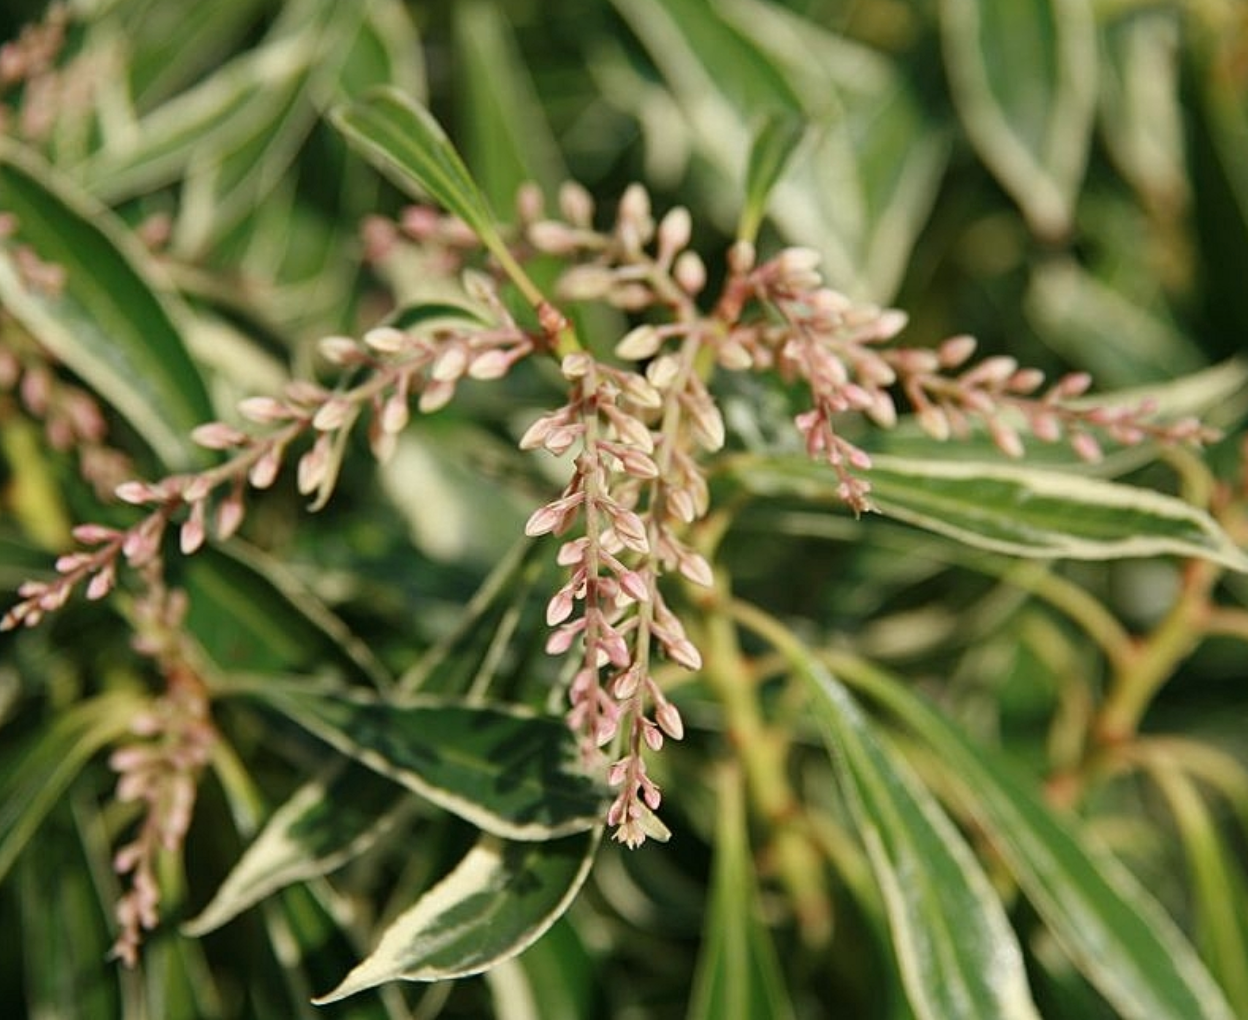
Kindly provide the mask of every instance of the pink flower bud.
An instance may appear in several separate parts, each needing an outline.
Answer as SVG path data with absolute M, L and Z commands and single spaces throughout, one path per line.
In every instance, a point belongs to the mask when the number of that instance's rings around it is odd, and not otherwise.
M 682 740 L 684 733 L 683 720 L 676 706 L 670 702 L 665 701 L 657 706 L 655 710 L 655 720 L 666 735 L 675 740 Z
M 265 396 L 258 396 L 245 399 L 238 404 L 240 413 L 249 420 L 263 424 L 271 423 L 292 418 L 292 411 L 283 403 L 271 397 Z
M 937 355 L 940 366 L 947 369 L 958 367 L 967 361 L 975 352 L 977 345 L 976 339 L 969 335 L 956 335 L 945 340 L 938 346 Z
M 1091 463 L 1099 462 L 1103 456 L 1100 446 L 1092 435 L 1085 432 L 1077 432 L 1071 436 L 1070 442 L 1072 448 L 1079 457 L 1086 462 Z
M 584 352 L 575 352 L 565 356 L 561 363 L 561 371 L 565 378 L 572 381 L 582 378 L 589 374 L 594 364 L 592 356 Z
M 193 504 L 188 518 L 181 526 L 179 538 L 181 552 L 185 555 L 189 555 L 195 552 L 203 545 L 205 538 L 205 503 L 201 501 Z
M 450 381 L 437 380 L 432 382 L 425 387 L 418 400 L 418 408 L 423 413 L 432 413 L 447 405 L 455 395 L 455 384 Z
M 579 238 L 578 232 L 564 223 L 554 220 L 540 220 L 529 224 L 525 233 L 530 245 L 542 252 L 555 255 L 568 255 L 576 250 Z
M 460 343 L 451 343 L 438 354 L 430 371 L 430 375 L 433 380 L 440 382 L 452 382 L 462 377 L 467 369 L 469 360 L 466 347 Z
M 218 505 L 215 517 L 215 528 L 218 538 L 223 541 L 231 537 L 236 533 L 242 522 L 244 515 L 244 508 L 240 491 L 234 491 Z
M 406 427 L 409 419 L 408 402 L 404 394 L 396 393 L 390 396 L 383 405 L 380 415 L 380 428 L 384 433 L 392 435 L 399 433 Z
M 116 577 L 115 565 L 110 562 L 91 578 L 86 590 L 86 598 L 91 601 L 95 601 L 104 598 L 112 589 L 115 583 Z
M 676 282 L 685 293 L 691 296 L 695 296 L 701 292 L 706 285 L 707 277 L 707 271 L 702 259 L 695 251 L 687 250 L 680 253 L 675 262 L 673 270 L 673 276 Z
M 115 495 L 124 502 L 134 505 L 141 505 L 159 500 L 160 496 L 152 487 L 140 481 L 127 481 L 118 486 L 115 490 Z
M 657 328 L 649 324 L 644 324 L 633 329 L 618 342 L 615 348 L 616 357 L 626 360 L 643 360 L 654 356 L 662 345 L 663 337 Z
M 595 208 L 592 196 L 585 187 L 574 181 L 566 181 L 559 187 L 558 202 L 561 213 L 568 222 L 580 228 L 590 228 Z
M 363 340 L 366 345 L 376 351 L 383 353 L 394 353 L 403 349 L 409 342 L 408 334 L 392 326 L 381 326 L 367 331 L 364 335 Z
M 321 338 L 318 342 L 318 350 L 324 359 L 335 365 L 348 365 L 355 364 L 361 361 L 363 356 L 355 339 L 350 337 L 333 335 Z
M 191 433 L 191 438 L 196 444 L 209 449 L 225 449 L 243 444 L 248 440 L 246 434 L 220 421 L 206 423 L 196 427 Z
M 494 349 L 484 352 L 473 358 L 468 368 L 468 375 L 472 378 L 480 380 L 490 380 L 502 378 L 510 369 L 512 361 L 507 352 L 501 349 Z
M 692 219 L 688 209 L 676 205 L 663 216 L 658 228 L 657 237 L 660 260 L 666 262 L 688 245 L 692 234 Z
M 272 485 L 280 469 L 283 451 L 280 446 L 272 446 L 253 464 L 248 474 L 249 480 L 252 486 L 258 489 L 265 489 Z

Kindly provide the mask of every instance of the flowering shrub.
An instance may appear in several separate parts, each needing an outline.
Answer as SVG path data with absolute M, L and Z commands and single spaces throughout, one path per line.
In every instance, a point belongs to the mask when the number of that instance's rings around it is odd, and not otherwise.
M 312 21 L 277 23 L 268 46 L 192 86 L 205 140 L 257 75 L 277 74 L 295 104 L 273 123 L 333 133 L 407 193 L 389 217 L 369 211 L 359 234 L 371 279 L 358 309 L 274 368 L 251 304 L 300 337 L 318 288 L 351 292 L 349 260 L 335 245 L 307 278 L 273 279 L 291 298 L 242 299 L 190 278 L 174 293 L 162 273 L 228 281 L 237 244 L 248 266 L 270 251 L 258 176 L 223 161 L 197 178 L 198 147 L 163 126 L 156 100 L 138 146 L 65 155 L 75 85 L 106 49 L 57 63 L 70 22 L 59 8 L 4 49 L 4 81 L 20 98 L 0 153 L 0 383 L 12 423 L 13 513 L 28 544 L 62 547 L 51 574 L 14 555 L 16 596 L 0 623 L 14 649 L 14 725 L 24 737 L 0 794 L 0 868 L 39 886 L 35 831 L 60 814 L 81 828 L 89 861 L 111 844 L 112 954 L 129 970 L 202 936 L 214 974 L 212 931 L 257 912 L 282 972 L 295 973 L 285 945 L 332 970 L 363 956 L 320 1004 L 380 988 L 364 1009 L 404 1015 L 399 980 L 435 982 L 420 1009 L 476 1010 L 469 975 L 572 996 L 572 972 L 599 938 L 603 989 L 629 960 L 628 926 L 647 924 L 646 854 L 669 854 L 706 904 L 695 965 L 670 979 L 692 1016 L 795 1015 L 820 986 L 778 962 L 776 938 L 815 962 L 842 944 L 845 902 L 884 947 L 872 963 L 914 1016 L 1033 1016 L 1046 995 L 1101 996 L 1123 1015 L 1228 1017 L 1243 993 L 1229 958 L 1245 931 L 1233 923 L 1202 954 L 1121 865 L 1108 861 L 1057 812 L 1090 802 L 1122 772 L 1150 777 L 1173 811 L 1208 912 L 1214 874 L 1243 882 L 1193 786 L 1198 777 L 1243 809 L 1243 766 L 1213 741 L 1141 734 L 1143 714 L 1205 637 L 1248 638 L 1239 592 L 1248 492 L 1242 462 L 1222 481 L 1198 456 L 1239 423 L 1221 412 L 1244 392 L 1244 369 L 1233 361 L 1148 389 L 1096 396 L 1084 367 L 1047 371 L 961 335 L 908 340 L 906 313 L 846 295 L 822 274 L 828 254 L 762 233 L 767 209 L 782 228 L 813 146 L 788 114 L 761 117 L 739 185 L 741 214 L 719 257 L 704 258 L 695 211 L 629 183 L 606 212 L 583 185 L 519 186 L 503 219 L 426 107 L 393 85 L 357 89 L 359 78 L 405 83 L 409 23 L 397 4 L 348 14 L 311 2 Z M 1013 676 L 1037 675 L 1053 718 L 1044 789 L 976 732 L 956 679 L 981 685 L 1004 653 Z M 73 620 L 92 620 L 75 595 L 114 606 L 132 632 L 128 655 L 103 635 L 63 701 L 45 673 Z M 1166 571 L 1135 633 L 1073 562 L 1126 561 Z M 650 17 L 670 17 L 678 37 L 706 41 L 731 23 L 689 4 L 620 3 L 643 43 Z M 952 76 L 969 137 L 1012 194 L 1018 184 L 971 92 L 984 86 Z M 1015 195 L 1028 229 L 1050 243 L 1071 229 L 1060 164 L 1042 200 Z M 232 816 L 232 861 L 192 867 L 212 831 L 195 820 L 209 782 Z M 438 448 L 446 478 L 467 467 L 472 480 L 450 506 L 470 522 L 449 556 L 445 482 L 422 466 Z M 773 539 L 886 553 L 775 565 Z M 937 707 L 901 674 L 913 654 L 951 670 Z M 116 789 L 55 802 L 95 757 L 117 774 Z M 475 3 L 457 26 L 468 50 L 503 29 L 499 13 Z M 1153 487 L 1112 480 L 1154 462 L 1176 467 L 1183 498 Z M 225 227 L 196 215 L 196 187 L 248 211 Z M 792 12 L 766 10 L 760 55 L 794 27 Z M 144 200 L 185 177 L 173 220 L 144 208 Z M 403 507 L 415 543 L 385 518 L 353 531 L 374 505 Z M 67 461 L 86 486 L 55 497 L 48 465 Z M 971 4 L 948 4 L 949 51 L 962 47 Z M 459 555 L 464 573 L 427 592 L 422 581 Z M 316 515 L 283 502 L 285 468 Z M 260 1010 L 265 977 L 249 963 L 245 995 Z M 444 622 L 406 624 L 441 603 L 457 607 Z M 377 182 L 341 148 L 344 166 L 375 195 Z M 338 97 L 325 125 L 311 102 L 328 90 Z M 640 865 L 599 844 L 602 831 L 634 851 Z M 401 835 L 416 832 L 425 848 L 405 862 Z M 93 203 L 102 198 L 136 220 L 130 229 Z M 229 1012 L 224 976 L 207 1010 Z M 141 994 L 124 979 L 108 1010 Z M 832 994 L 859 1002 L 849 977 Z M 414 472 L 425 493 L 399 497 Z M 22 994 L 53 1002 L 32 978 Z M 709 846 L 709 878 L 692 862 Z

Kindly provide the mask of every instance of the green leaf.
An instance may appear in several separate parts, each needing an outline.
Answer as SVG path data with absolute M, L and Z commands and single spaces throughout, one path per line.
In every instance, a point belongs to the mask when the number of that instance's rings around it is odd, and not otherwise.
M 507 209 L 513 205 L 519 185 L 534 181 L 550 194 L 568 175 L 530 75 L 521 58 L 502 6 L 478 0 L 460 0 L 453 8 L 457 71 L 457 122 L 463 126 L 464 153 L 493 208 Z
M 184 933 L 197 938 L 216 929 L 273 892 L 292 884 L 329 873 L 368 850 L 393 827 L 397 812 L 407 795 L 392 782 L 355 763 L 342 763 L 303 785 L 275 812 L 198 916 L 181 926 Z
M 590 828 L 597 823 L 603 807 L 602 792 L 575 764 L 575 739 L 561 719 L 534 715 L 518 707 L 478 707 L 430 699 L 398 705 L 309 690 L 267 682 L 253 692 L 346 755 L 490 833 L 511 840 L 545 840 Z
M 1153 208 L 1179 208 L 1189 201 L 1180 77 L 1182 13 L 1178 8 L 1138 8 L 1103 25 L 1100 100 L 1100 130 L 1117 169 Z
M 996 893 L 950 819 L 903 763 L 886 752 L 850 695 L 819 663 L 810 658 L 801 665 L 814 693 L 815 710 L 882 895 L 908 1000 L 918 1020 L 943 1020 L 950 1017 L 1039 1018 L 1028 988 L 1022 954 Z
M 1166 555 L 1206 559 L 1238 571 L 1248 571 L 1248 558 L 1208 514 L 1178 499 L 1154 491 L 1071 473 L 1005 464 L 909 459 L 878 455 L 867 475 L 877 507 L 886 514 L 976 547 L 1018 556 L 1099 560 Z M 749 490 L 768 495 L 797 495 L 816 500 L 836 501 L 836 480 L 826 465 L 802 458 L 742 458 L 737 461 L 736 473 Z
M 227 545 L 206 547 L 179 565 L 180 580 L 191 596 L 186 626 L 219 667 L 225 670 L 244 669 L 252 673 L 301 671 L 331 665 L 386 690 L 393 680 L 370 648 L 297 577 L 273 557 L 236 539 Z
M 783 981 L 781 968 L 768 930 L 761 921 L 755 872 L 750 853 L 742 779 L 738 770 L 726 768 L 720 774 L 718 785 L 719 795 L 711 896 L 688 1016 L 689 1020 L 748 1020 L 757 1016 L 782 1020 L 796 1016 Z
M 256 131 L 256 125 L 271 121 L 316 57 L 316 38 L 309 32 L 278 38 L 233 60 L 192 88 L 156 107 L 119 140 L 107 145 L 76 170 L 75 175 L 91 193 L 106 201 L 117 202 L 178 181 L 195 158 L 214 151 L 231 151 Z
M 187 437 L 192 428 L 214 416 L 205 387 L 187 351 L 178 324 L 180 310 L 171 293 L 158 286 L 155 267 L 112 215 L 25 150 L 0 139 L 0 205 L 18 219 L 15 237 L 0 250 L 0 301 L 32 334 L 122 414 L 166 465 L 177 470 L 202 461 L 203 455 Z M 66 276 L 64 289 L 50 292 L 26 285 L 13 255 L 13 243 L 29 245 L 41 260 L 63 266 Z
M 426 108 L 392 88 L 383 87 L 369 91 L 359 100 L 332 110 L 331 120 L 363 154 L 405 191 L 417 198 L 429 197 L 460 218 L 484 240 L 493 239 L 501 245 L 489 205 L 441 127 Z
M 1054 258 L 1035 267 L 1026 296 L 1026 312 L 1044 341 L 1074 365 L 1090 371 L 1102 386 L 1113 387 L 1165 380 L 1200 369 L 1206 361 L 1197 344 L 1159 309 L 1150 309 L 1132 296 L 1093 276 L 1071 259 Z
M 29 747 L 18 760 L 6 757 L 0 788 L 0 880 L 6 874 L 45 818 L 92 756 L 128 732 L 131 721 L 143 703 L 142 698 L 133 691 L 116 691 L 89 699 L 62 711 L 54 722 L 31 739 Z
M 837 673 L 895 713 L 944 764 L 944 778 L 953 785 L 959 806 L 973 818 L 1067 955 L 1127 1020 L 1231 1020 L 1233 1013 L 1186 938 L 1156 901 L 1120 864 L 1106 856 L 1092 857 L 1078 839 L 1071 819 L 1058 817 L 1039 800 L 1033 784 L 1018 778 L 1011 762 L 969 742 L 958 729 L 908 690 L 906 683 L 858 660 L 835 656 L 829 661 Z
M 738 238 L 753 242 L 756 237 L 772 191 L 785 169 L 795 149 L 804 135 L 806 125 L 794 114 L 775 114 L 765 120 L 754 139 L 747 164 L 745 182 L 745 200 L 736 234 Z
M 945 66 L 954 102 L 967 135 L 986 165 L 1021 208 L 1032 229 L 1043 238 L 1064 238 L 1072 228 L 1075 203 L 1087 163 L 1097 92 L 1097 47 L 1095 23 L 1090 0 L 941 0 L 941 21 Z
M 484 836 L 444 880 L 431 889 L 384 932 L 375 951 L 348 974 L 336 989 L 314 1001 L 320 1004 L 332 1003 L 363 990 L 394 980 L 435 981 L 477 974 L 517 954 L 537 940 L 564 913 L 580 889 L 592 862 L 601 829 L 546 843 L 506 843 Z
M 1244 965 L 1248 957 L 1248 888 L 1232 849 L 1220 832 L 1209 808 L 1195 784 L 1178 768 L 1159 766 L 1149 771 L 1168 802 L 1183 846 L 1192 882 L 1197 942 L 1213 976 L 1217 978 L 1239 1016 L 1248 1016 L 1248 969 Z

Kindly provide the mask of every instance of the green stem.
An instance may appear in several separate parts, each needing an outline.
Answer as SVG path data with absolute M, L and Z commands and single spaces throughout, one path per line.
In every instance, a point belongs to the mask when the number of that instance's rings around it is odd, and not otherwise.
M 1210 593 L 1221 574 L 1221 567 L 1199 560 L 1189 564 L 1184 577 L 1184 586 L 1171 610 L 1152 633 L 1135 645 L 1131 654 L 1113 673 L 1107 695 L 1094 722 L 1094 736 L 1103 745 L 1116 745 L 1131 740 L 1150 703 L 1181 662 L 1197 647 L 1205 635 L 1208 621 Z
M 725 715 L 728 737 L 744 769 L 751 801 L 772 835 L 771 853 L 777 873 L 792 899 L 804 940 L 810 945 L 826 944 L 832 928 L 831 902 L 825 885 L 822 855 L 803 824 L 803 810 L 785 774 L 790 750 L 787 735 L 766 724 L 757 697 L 757 682 L 742 653 L 732 618 L 716 607 L 733 605 L 722 571 L 717 571 L 716 598 L 707 608 L 704 644 L 704 677 L 717 696 Z

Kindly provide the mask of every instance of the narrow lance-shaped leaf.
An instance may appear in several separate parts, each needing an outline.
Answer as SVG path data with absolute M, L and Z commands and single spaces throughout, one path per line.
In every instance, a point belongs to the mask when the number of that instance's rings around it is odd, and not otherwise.
M 187 351 L 175 317 L 175 298 L 154 283 L 155 273 L 141 249 L 127 239 L 111 213 L 39 161 L 32 153 L 0 139 L 0 208 L 16 217 L 14 236 L 0 250 L 0 303 L 40 341 L 124 416 L 169 468 L 184 468 L 201 460 L 203 455 L 188 438 L 189 431 L 214 415 L 204 384 Z M 15 244 L 27 245 L 42 261 L 64 269 L 64 287 L 37 287 L 24 279 L 12 251 Z
M 519 708 L 473 706 L 438 700 L 426 700 L 399 705 L 335 694 L 313 693 L 276 683 L 265 683 L 255 693 L 339 751 L 488 832 L 509 840 L 543 840 L 587 829 L 595 825 L 603 810 L 603 794 L 590 777 L 575 766 L 575 740 L 561 719 L 538 716 Z
M 737 238 L 752 242 L 756 237 L 772 191 L 785 169 L 804 133 L 804 123 L 794 112 L 778 112 L 765 120 L 754 140 L 746 167 L 745 198 L 737 231 Z
M 768 930 L 760 920 L 757 885 L 750 854 L 742 778 L 738 770 L 725 768 L 718 779 L 719 805 L 710 909 L 707 915 L 694 990 L 688 1016 L 689 1020 L 750 1020 L 756 1016 L 776 1020 L 795 1017 L 795 1011 L 785 989 L 776 952 Z
M 0 881 L 5 876 L 47 815 L 93 755 L 128 732 L 131 722 L 144 702 L 134 691 L 115 691 L 81 702 L 62 712 L 55 722 L 31 741 L 29 748 L 20 760 L 3 759 L 4 768 L 0 770 Z
M 808 658 L 799 664 L 812 685 L 816 712 L 882 894 L 909 1003 L 919 1020 L 946 1020 L 951 1017 L 1039 1018 L 1028 988 L 1022 954 L 999 899 L 965 842 L 927 789 L 881 745 L 849 693 L 818 662 Z
M 343 762 L 302 786 L 274 813 L 253 843 L 249 846 L 203 911 L 181 927 L 185 934 L 197 937 L 215 930 L 272 893 L 294 883 L 327 874 L 368 850 L 391 828 L 403 801 L 412 796 L 393 782 L 358 764 Z
M 1248 1016 L 1248 919 L 1248 889 L 1230 843 L 1220 831 L 1210 808 L 1196 784 L 1178 768 L 1158 764 L 1149 771 L 1168 803 L 1185 853 L 1192 884 L 1196 941 L 1211 972 L 1218 980 L 1239 1016 Z
M 1125 1019 L 1132 1020 L 1230 1020 L 1234 1014 L 1187 939 L 1152 896 L 1119 864 L 1106 855 L 1093 858 L 1079 841 L 1069 819 L 1059 819 L 1039 801 L 1032 785 L 1020 779 L 1009 761 L 969 742 L 956 727 L 910 692 L 903 682 L 858 660 L 832 661 L 840 674 L 896 714 L 937 755 L 962 809 L 972 816 L 1066 954 Z
M 866 474 L 872 485 L 872 497 L 881 512 L 976 547 L 1018 556 L 1099 560 L 1168 555 L 1206 559 L 1239 571 L 1248 571 L 1248 557 L 1207 513 L 1174 497 L 1150 490 L 1066 472 L 1004 464 L 912 459 L 880 455 Z M 799 495 L 812 499 L 838 502 L 835 476 L 822 464 L 802 458 L 741 458 L 735 464 L 735 474 L 749 490 L 766 495 Z
M 1090 0 L 942 0 L 941 19 L 946 69 L 954 102 L 967 133 L 985 163 L 1019 205 L 1034 231 L 1045 237 L 1063 236 L 1071 227 L 1074 203 L 1085 169 L 1095 111 L 1097 63 L 1095 24 Z
M 396 184 L 415 197 L 428 196 L 459 217 L 484 239 L 497 236 L 493 214 L 486 200 L 440 125 L 427 109 L 392 88 L 380 87 L 369 91 L 359 100 L 331 111 L 331 120 L 371 161 L 390 176 Z
M 568 908 L 587 876 L 601 833 L 601 829 L 545 843 L 507 843 L 490 836 L 483 837 L 444 880 L 432 888 L 384 932 L 375 951 L 347 975 L 337 988 L 315 1001 L 326 1005 L 392 980 L 435 981 L 474 975 L 518 954 L 542 936 Z
M 544 297 L 510 253 L 499 232 L 489 204 L 435 117 L 423 106 L 393 88 L 383 87 L 369 91 L 357 101 L 333 109 L 330 119 L 361 152 L 400 187 L 415 197 L 428 196 L 464 221 L 474 231 L 530 303 L 536 307 L 544 303 Z

